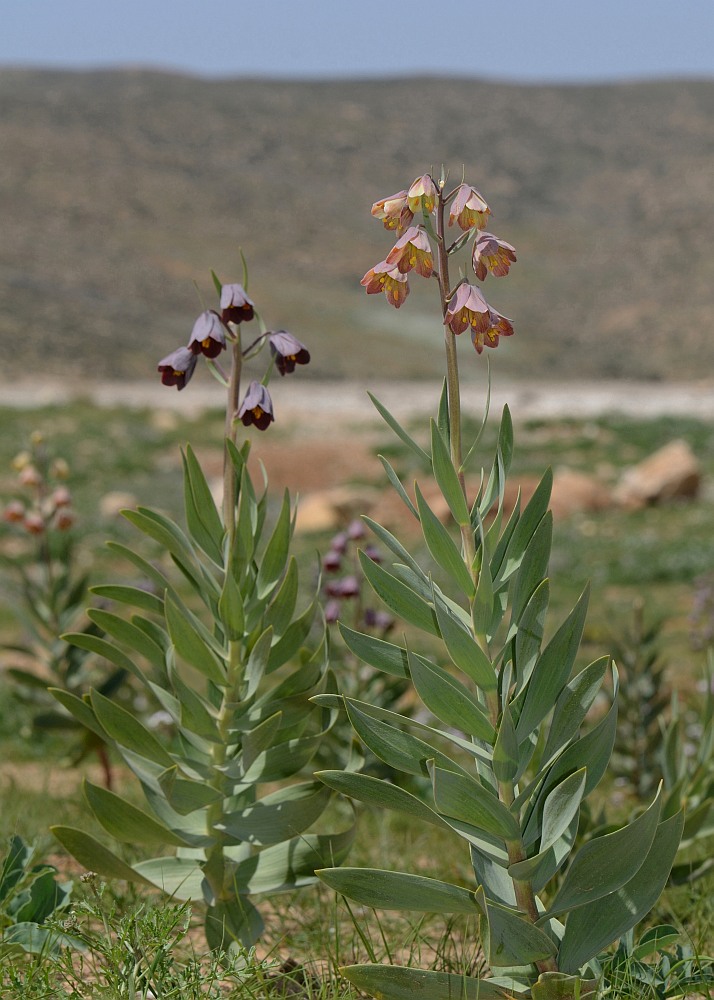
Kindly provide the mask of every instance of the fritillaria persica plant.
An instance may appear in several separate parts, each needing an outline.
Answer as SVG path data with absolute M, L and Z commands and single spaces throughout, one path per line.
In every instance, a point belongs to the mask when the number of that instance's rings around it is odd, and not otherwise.
M 608 671 L 617 672 L 606 656 L 573 673 L 586 615 L 587 593 L 546 640 L 552 519 L 548 509 L 552 475 L 547 472 L 528 504 L 506 511 L 503 492 L 514 446 L 509 409 L 503 411 L 495 457 L 471 494 L 464 475 L 479 438 L 463 453 L 456 340 L 467 331 L 478 354 L 513 333 L 512 323 L 490 306 L 472 280 L 451 278 L 452 257 L 468 247 L 475 279 L 504 276 L 517 258 L 513 246 L 484 231 L 491 210 L 477 190 L 464 182 L 449 190 L 443 173 L 437 180 L 425 173 L 406 190 L 375 204 L 371 212 L 399 237 L 385 259 L 369 270 L 362 281 L 368 294 L 382 292 L 397 309 L 407 300 L 411 273 L 433 280 L 440 299 L 446 354 L 445 390 L 425 449 L 377 402 L 377 407 L 400 439 L 426 463 L 449 508 L 449 524 L 442 523 L 425 499 L 427 492 L 417 481 L 412 493 L 383 458 L 386 472 L 410 516 L 418 521 L 431 561 L 423 566 L 391 532 L 372 522 L 373 531 L 394 556 L 391 568 L 362 557 L 363 573 L 389 610 L 410 627 L 401 644 L 342 626 L 345 643 L 361 660 L 391 675 L 409 679 L 434 722 L 416 721 L 352 697 L 324 694 L 315 700 L 324 707 L 344 709 L 363 744 L 392 768 L 425 781 L 423 798 L 375 777 L 348 771 L 320 772 L 324 784 L 357 799 L 438 827 L 446 838 L 461 838 L 469 854 L 474 882 L 467 887 L 409 873 L 353 868 L 327 868 L 319 877 L 342 894 L 369 907 L 476 915 L 491 979 L 395 966 L 357 965 L 343 971 L 356 986 L 377 997 L 400 1000 L 417 992 L 431 1000 L 454 997 L 483 1000 L 519 995 L 540 1000 L 583 996 L 596 990 L 600 976 L 597 955 L 650 911 L 666 882 L 680 839 L 684 817 L 673 798 L 665 809 L 660 792 L 632 823 L 574 848 L 581 803 L 602 779 L 612 752 L 616 722 L 616 699 L 597 722 L 586 719 Z M 461 232 L 451 243 L 446 231 L 455 224 Z
M 93 589 L 101 597 L 133 610 L 131 617 L 95 607 L 88 614 L 107 637 L 73 633 L 65 638 L 133 675 L 172 720 L 172 737 L 164 741 L 127 711 L 93 689 L 85 698 L 60 690 L 55 696 L 82 724 L 113 745 L 138 780 L 145 801 L 143 807 L 86 781 L 83 794 L 98 821 L 115 840 L 160 853 L 133 865 L 81 829 L 54 827 L 56 837 L 83 865 L 100 874 L 158 887 L 180 900 L 206 901 L 206 936 L 211 948 L 228 948 L 234 941 L 249 946 L 260 936 L 264 924 L 252 897 L 289 890 L 315 882 L 314 867 L 342 860 L 350 844 L 352 829 L 336 834 L 313 831 L 333 796 L 329 788 L 312 778 L 299 780 L 338 713 L 310 702 L 309 697 L 335 690 L 328 666 L 326 633 L 318 602 L 319 583 L 306 607 L 301 607 L 297 564 L 290 551 L 295 516 L 287 493 L 270 528 L 266 487 L 257 493 L 248 470 L 249 442 L 239 445 L 237 437 L 244 424 L 264 430 L 274 419 L 266 382 L 274 365 L 283 375 L 310 361 L 308 350 L 287 331 L 262 332 L 244 348 L 241 327 L 254 318 L 255 308 L 240 284 L 223 285 L 214 277 L 221 307 L 204 311 L 195 323 L 188 343 L 158 363 L 163 384 L 183 389 L 192 376 L 200 354 L 227 390 L 223 503 L 219 512 L 194 451 L 188 446 L 183 456 L 186 531 L 156 509 L 125 510 L 126 518 L 161 549 L 168 567 L 124 545 L 112 543 L 114 552 L 128 560 L 151 585 L 146 589 L 110 583 Z M 263 381 L 252 381 L 241 399 L 241 364 L 268 343 L 271 360 Z M 231 357 L 227 371 L 219 363 L 224 351 Z

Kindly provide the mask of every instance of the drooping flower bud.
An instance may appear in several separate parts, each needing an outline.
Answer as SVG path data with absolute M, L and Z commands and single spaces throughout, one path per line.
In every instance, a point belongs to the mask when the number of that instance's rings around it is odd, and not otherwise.
M 516 261 L 515 248 L 508 243 L 487 232 L 481 232 L 474 242 L 472 257 L 472 263 L 475 274 L 481 281 L 485 280 L 488 270 L 496 277 L 504 276 L 508 274 L 511 264 Z
M 45 532 L 45 523 L 42 517 L 39 513 L 32 511 L 28 511 L 25 516 L 24 521 L 24 526 L 28 533 L 35 535 L 39 535 Z
M 69 489 L 63 485 L 55 489 L 51 495 L 50 499 L 55 508 L 66 507 L 71 503 L 71 495 Z
M 468 328 L 479 333 L 485 333 L 490 325 L 490 307 L 479 290 L 473 285 L 463 282 L 457 289 L 449 302 L 445 316 L 445 322 L 450 328 L 454 334 L 459 334 Z
M 487 218 L 490 213 L 490 209 L 484 199 L 476 189 L 466 184 L 461 184 L 450 206 L 450 212 L 448 225 L 452 226 L 455 220 L 460 228 L 465 231 L 476 227 L 481 230 L 486 224 Z
M 161 374 L 161 381 L 164 386 L 176 386 L 179 391 L 183 389 L 191 379 L 197 363 L 197 356 L 187 347 L 180 347 L 164 358 L 159 362 L 157 369 Z
M 282 376 L 294 372 L 296 364 L 304 365 L 309 363 L 310 355 L 306 347 L 290 333 L 284 330 L 271 332 L 268 336 L 271 352 L 275 358 L 276 367 Z
M 187 346 L 195 355 L 202 354 L 209 358 L 216 358 L 225 348 L 226 344 L 225 329 L 218 315 L 211 310 L 206 310 L 196 320 Z
M 408 207 L 413 214 L 421 210 L 427 213 L 431 213 L 433 211 L 437 196 L 437 190 L 433 180 L 429 174 L 424 174 L 413 181 L 407 193 Z
M 2 512 L 2 519 L 9 523 L 20 523 L 24 521 L 25 517 L 25 508 L 21 501 L 17 500 L 12 500 L 7 503 Z
M 256 380 L 253 380 L 250 385 L 236 415 L 245 426 L 254 425 L 261 430 L 265 430 L 274 419 L 272 401 L 267 388 Z
M 386 230 L 401 232 L 409 226 L 413 218 L 413 213 L 408 205 L 407 190 L 402 190 L 394 195 L 374 203 L 371 210 L 372 216 L 383 221 Z
M 254 303 L 247 295 L 242 285 L 238 284 L 228 284 L 222 286 L 220 300 L 221 318 L 226 323 L 231 322 L 237 324 L 252 320 L 254 316 Z
M 397 267 L 390 264 L 385 261 L 381 261 L 366 273 L 361 282 L 368 294 L 373 294 L 384 292 L 388 302 L 396 308 L 400 308 L 410 292 L 407 275 L 401 273 Z
M 431 244 L 423 226 L 409 228 L 397 242 L 386 258 L 386 263 L 397 267 L 400 272 L 404 274 L 414 269 L 422 276 L 427 278 L 431 276 L 434 270 Z

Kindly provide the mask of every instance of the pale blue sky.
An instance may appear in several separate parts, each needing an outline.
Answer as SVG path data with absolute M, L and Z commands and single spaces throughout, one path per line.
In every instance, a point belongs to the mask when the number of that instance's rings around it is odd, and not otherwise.
M 677 76 L 714 77 L 714 0 L 503 0 L 499 3 L 447 0 L 410 0 L 400 3 L 372 0 L 12 0 L 0 3 L 0 65 L 80 68 L 137 65 L 215 76 L 365 76 L 453 73 L 497 79 L 529 81 L 590 81 Z

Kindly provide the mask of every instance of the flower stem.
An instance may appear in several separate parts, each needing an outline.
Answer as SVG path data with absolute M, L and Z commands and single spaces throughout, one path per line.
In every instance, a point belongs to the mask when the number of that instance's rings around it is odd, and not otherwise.
M 236 443 L 236 431 L 234 418 L 239 405 L 241 372 L 243 359 L 241 350 L 240 329 L 236 327 L 235 338 L 231 345 L 232 356 L 226 404 L 225 429 L 225 439 Z M 235 518 L 236 486 L 235 471 L 226 445 L 224 446 L 223 483 L 223 517 L 229 544 L 229 552 L 232 546 L 235 529 Z

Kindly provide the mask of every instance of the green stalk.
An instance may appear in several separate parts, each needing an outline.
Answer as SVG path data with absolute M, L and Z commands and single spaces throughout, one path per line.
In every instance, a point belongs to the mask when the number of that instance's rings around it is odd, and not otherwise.
M 234 418 L 239 405 L 242 362 L 240 327 L 235 326 L 235 339 L 231 344 L 231 369 L 229 379 L 226 407 L 225 430 L 225 439 L 236 443 L 236 432 Z M 228 552 L 232 549 L 235 527 L 236 484 L 235 471 L 226 447 L 224 446 L 223 483 L 223 517 L 228 539 Z

